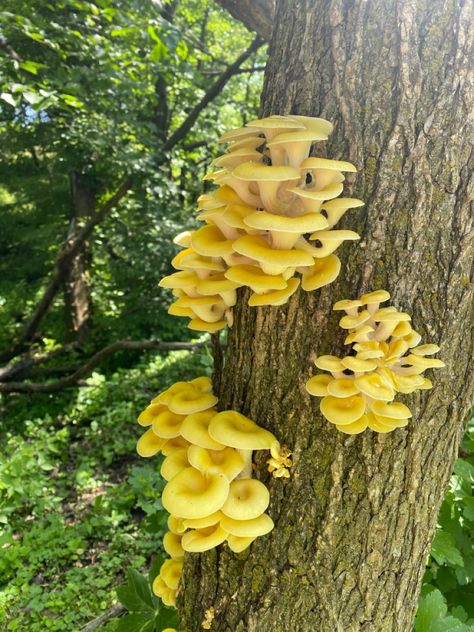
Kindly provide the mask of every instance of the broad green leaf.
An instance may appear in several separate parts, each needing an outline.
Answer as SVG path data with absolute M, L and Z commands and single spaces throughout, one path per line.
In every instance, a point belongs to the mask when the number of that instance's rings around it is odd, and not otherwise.
M 462 555 L 455 543 L 453 536 L 449 533 L 443 530 L 438 530 L 435 536 L 432 546 L 431 554 L 437 563 L 441 565 L 447 563 L 451 565 L 459 566 L 463 567 L 464 563 Z
M 155 628 L 154 618 L 154 614 L 142 613 L 138 613 L 134 614 L 128 614 L 120 618 L 117 623 L 116 632 L 154 632 Z
M 463 479 L 468 482 L 474 482 L 474 466 L 465 459 L 460 458 L 455 462 L 454 470 L 455 474 L 459 476 Z
M 8 93 L 1 93 L 0 95 L 0 99 L 4 100 L 5 102 L 14 107 L 18 104 L 12 94 Z

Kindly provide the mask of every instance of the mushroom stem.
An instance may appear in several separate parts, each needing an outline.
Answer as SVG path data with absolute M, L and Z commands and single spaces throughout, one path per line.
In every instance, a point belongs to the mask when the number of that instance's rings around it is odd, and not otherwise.
M 253 452 L 252 450 L 244 450 L 240 449 L 238 451 L 242 458 L 245 464 L 243 469 L 240 473 L 236 478 L 239 479 L 244 478 L 242 479 L 252 478 L 253 470 L 252 456 Z

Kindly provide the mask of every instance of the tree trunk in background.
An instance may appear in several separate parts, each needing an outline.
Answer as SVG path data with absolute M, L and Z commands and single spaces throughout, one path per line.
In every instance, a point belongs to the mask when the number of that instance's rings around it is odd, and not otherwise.
M 80 342 L 86 338 L 89 331 L 92 312 L 92 301 L 89 275 L 91 266 L 91 256 L 87 241 L 78 254 L 72 259 L 71 264 L 65 273 L 64 284 L 64 292 L 67 318 L 71 338 Z M 95 200 L 94 195 L 83 176 L 73 170 L 70 175 L 70 180 L 72 203 L 72 212 L 68 234 L 68 240 L 77 232 L 81 218 L 90 218 L 95 208 Z
M 361 242 L 348 242 L 337 251 L 343 263 L 339 280 L 321 291 L 296 293 L 285 307 L 247 308 L 248 293 L 241 294 L 230 336 L 220 395 L 220 407 L 237 409 L 271 430 L 295 452 L 291 479 L 270 480 L 261 455 L 256 474 L 270 486 L 274 531 L 256 540 L 246 552 L 236 556 L 224 546 L 202 555 L 187 555 L 179 603 L 183 631 L 200 632 L 206 609 L 214 608 L 212 632 L 334 632 L 338 631 L 409 632 L 412 628 L 420 586 L 441 503 L 463 431 L 474 392 L 473 279 L 473 217 L 468 206 L 474 190 L 472 169 L 474 81 L 473 72 L 474 4 L 460 0 L 279 0 L 262 102 L 263 115 L 295 113 L 327 117 L 336 127 L 327 147 L 327 157 L 352 160 L 361 170 L 343 193 L 364 199 L 366 207 L 348 212 L 340 226 L 359 231 Z M 415 413 L 408 427 L 383 436 L 369 431 L 352 438 L 339 433 L 319 413 L 319 398 L 311 398 L 304 389 L 306 379 L 317 372 L 312 363 L 317 354 L 342 353 L 344 335 L 331 308 L 333 302 L 381 287 L 390 290 L 394 306 L 411 313 L 414 328 L 423 335 L 423 341 L 440 343 L 447 368 L 436 372 L 434 390 L 401 397 Z

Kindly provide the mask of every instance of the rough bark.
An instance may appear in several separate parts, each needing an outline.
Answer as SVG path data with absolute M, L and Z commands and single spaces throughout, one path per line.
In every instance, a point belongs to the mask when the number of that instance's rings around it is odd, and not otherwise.
M 274 22 L 275 4 L 275 0 L 218 0 L 221 5 L 235 18 L 241 21 L 248 29 L 257 33 L 266 41 L 270 41 Z
M 244 291 L 237 307 L 220 388 L 220 406 L 236 408 L 270 429 L 295 452 L 291 480 L 268 480 L 262 457 L 257 463 L 257 475 L 269 484 L 271 492 L 270 512 L 277 526 L 271 534 L 254 542 L 249 551 L 234 556 L 225 546 L 201 555 L 187 555 L 179 602 L 182 629 L 189 632 L 201 631 L 206 609 L 213 608 L 212 632 L 332 632 L 336 631 L 409 632 L 412 628 L 420 586 L 438 513 L 474 393 L 473 213 L 469 203 L 473 196 L 474 86 L 473 67 L 474 5 L 468 1 L 432 0 L 279 0 L 262 102 L 262 113 L 321 115 L 335 122 L 335 132 L 326 147 L 328 157 L 351 159 L 361 172 L 347 183 L 345 194 L 365 199 L 366 207 L 348 213 L 341 226 L 357 230 L 363 239 L 341 246 L 342 273 L 336 283 L 312 294 L 299 291 L 284 308 L 247 308 Z M 350 438 L 340 434 L 319 415 L 318 400 L 307 395 L 303 384 L 316 371 L 311 362 L 317 354 L 342 352 L 344 336 L 331 309 L 332 302 L 380 287 L 390 290 L 394 305 L 412 314 L 413 324 L 427 342 L 439 342 L 447 369 L 436 371 L 433 390 L 399 398 L 412 408 L 414 416 L 408 427 L 383 436 L 370 431 Z
M 75 256 L 71 259 L 69 267 L 65 269 L 64 280 L 64 295 L 68 328 L 72 339 L 82 342 L 87 336 L 89 330 L 92 313 L 92 299 L 89 278 L 92 259 L 88 241 L 85 241 L 82 247 Z M 77 233 L 79 222 L 91 217 L 95 209 L 95 196 L 87 182 L 86 178 L 74 170 L 70 175 L 70 184 L 72 203 L 71 216 L 67 239 L 71 239 Z

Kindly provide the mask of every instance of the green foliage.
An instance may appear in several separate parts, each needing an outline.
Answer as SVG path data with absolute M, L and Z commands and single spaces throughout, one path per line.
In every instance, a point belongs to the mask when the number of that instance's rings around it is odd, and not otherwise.
M 416 632 L 424 630 L 474 630 L 474 496 L 473 492 L 474 472 L 474 418 L 469 426 L 462 445 L 462 456 L 457 460 L 447 493 L 442 505 L 438 521 L 438 527 L 433 543 L 430 560 L 425 574 L 423 591 L 418 618 L 421 623 L 417 623 Z M 431 608 L 433 620 L 427 618 Z M 455 623 L 461 627 L 454 627 Z M 429 624 L 434 627 L 425 627 Z
M 153 557 L 161 554 L 161 543 L 167 515 L 162 509 L 160 498 L 163 482 L 158 473 L 160 464 L 159 459 L 143 460 L 135 452 L 135 443 L 143 430 L 135 422 L 138 412 L 143 409 L 152 397 L 179 378 L 190 379 L 209 372 L 210 360 L 208 352 L 199 353 L 175 352 L 163 357 L 146 356 L 132 369 L 118 371 L 108 379 L 96 373 L 89 381 L 89 385 L 70 396 L 61 396 L 62 407 L 59 415 L 38 417 L 34 402 L 23 399 L 12 408 L 11 420 L 23 420 L 21 433 L 17 424 L 3 434 L 0 461 L 0 541 L 2 549 L 0 560 L 0 626 L 1 630 L 58 631 L 76 630 L 112 605 L 115 589 L 123 579 L 124 570 L 131 568 L 129 580 L 135 586 L 138 580 L 138 569 L 152 567 L 157 573 L 157 564 L 152 564 Z M 159 626 L 172 611 L 161 607 L 155 598 L 147 597 L 145 601 L 153 611 L 152 624 Z M 130 625 L 140 620 L 145 631 L 152 613 L 147 610 L 147 622 L 141 605 L 137 607 L 127 600 L 131 619 L 125 619 Z

